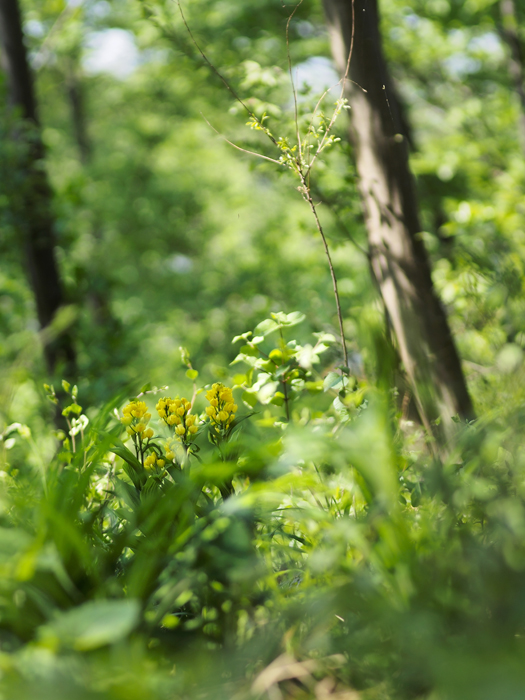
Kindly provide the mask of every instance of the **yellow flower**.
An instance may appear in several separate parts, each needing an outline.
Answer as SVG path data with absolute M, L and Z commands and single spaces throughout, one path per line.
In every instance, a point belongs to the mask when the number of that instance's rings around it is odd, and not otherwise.
M 161 459 L 158 459 L 157 462 L 156 461 L 158 467 L 161 468 L 165 466 L 165 460 Z
M 146 469 L 148 469 L 152 468 L 155 464 L 156 460 L 156 456 L 154 454 L 150 454 L 144 461 L 144 465 Z
M 210 421 L 215 427 L 216 432 L 220 432 L 224 429 L 229 427 L 234 419 L 237 407 L 234 402 L 232 390 L 220 383 L 215 383 L 210 390 L 206 391 L 206 397 L 211 405 L 205 409 L 207 415 L 210 419 Z
M 165 455 L 167 460 L 172 462 L 175 457 L 174 453 L 168 450 L 167 452 L 166 450 L 166 455 Z
M 194 425 L 191 425 L 188 429 L 189 433 L 192 434 L 196 434 L 198 431 L 198 426 Z
M 144 401 L 133 400 L 123 408 L 123 415 L 120 419 L 123 425 L 127 427 L 126 431 L 130 437 L 137 434 L 141 440 L 142 439 L 142 435 L 146 429 L 146 425 L 151 417 L 151 414 L 147 412 L 147 407 Z
M 144 431 L 144 437 L 150 439 L 148 438 L 152 438 L 154 434 L 154 431 L 150 428 L 149 428 Z
M 176 434 L 181 436 L 185 434 L 186 430 L 184 425 L 181 424 L 176 427 L 175 432 Z

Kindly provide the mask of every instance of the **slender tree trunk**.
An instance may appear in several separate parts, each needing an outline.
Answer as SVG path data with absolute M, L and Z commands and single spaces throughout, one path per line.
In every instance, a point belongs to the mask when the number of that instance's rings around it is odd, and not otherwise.
M 353 34 L 353 49 L 346 92 L 350 107 L 351 123 L 350 137 L 353 142 L 368 235 L 371 263 L 397 343 L 398 351 L 411 385 L 420 415 L 426 427 L 442 440 L 453 433 L 452 416 L 472 417 L 473 410 L 458 356 L 444 310 L 433 288 L 428 258 L 420 235 L 421 229 L 414 184 L 408 162 L 408 150 L 397 101 L 382 50 L 377 0 L 337 0 L 323 0 L 334 58 L 341 75 L 345 74 Z
M 75 355 L 71 338 L 67 331 L 52 326 L 58 310 L 65 304 L 55 254 L 55 244 L 54 223 L 51 208 L 52 193 L 43 164 L 44 150 L 41 139 L 34 88 L 23 38 L 20 11 L 17 0 L 0 0 L 0 42 L 2 49 L 2 60 L 8 80 L 8 97 L 10 106 L 19 112 L 22 119 L 17 126 L 15 136 L 21 145 L 21 158 L 20 167 L 24 175 L 24 187 L 20 193 L 21 209 L 17 214 L 24 249 L 27 271 L 36 301 L 38 320 L 43 331 L 44 353 L 49 372 L 53 373 L 59 369 L 67 376 L 75 375 Z
M 76 56 L 67 61 L 66 68 L 66 80 L 65 80 L 70 107 L 75 140 L 78 148 L 81 162 L 85 165 L 88 164 L 91 158 L 91 144 L 89 140 L 85 116 L 84 95 L 82 83 L 79 77 Z
M 514 0 L 500 0 L 500 8 L 501 24 L 500 33 L 510 49 L 509 67 L 509 71 L 514 84 L 515 90 L 520 100 L 521 106 L 521 111 L 519 119 L 519 125 L 520 139 L 523 151 L 525 152 L 525 57 L 523 47 L 518 32 L 518 24 L 515 4 Z

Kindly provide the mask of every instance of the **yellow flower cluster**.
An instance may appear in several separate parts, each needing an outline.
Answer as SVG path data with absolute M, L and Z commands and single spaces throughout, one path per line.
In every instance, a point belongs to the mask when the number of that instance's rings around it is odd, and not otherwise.
M 167 440 L 164 446 L 166 459 L 171 462 L 175 459 L 175 455 L 173 446 L 170 440 Z
M 238 408 L 233 399 L 232 390 L 221 383 L 215 383 L 210 390 L 207 390 L 206 397 L 210 404 L 206 409 L 206 413 L 209 418 L 212 425 L 215 425 L 216 433 L 229 427 L 235 417 L 235 413 Z
M 198 430 L 196 423 L 198 418 L 194 415 L 190 414 L 191 404 L 186 398 L 178 398 L 174 399 L 168 398 L 163 398 L 158 401 L 156 407 L 160 417 L 169 427 L 174 427 L 175 435 L 185 443 L 194 437 Z
M 144 459 L 144 467 L 147 469 L 151 469 L 156 466 L 160 468 L 164 467 L 166 463 L 164 459 L 158 458 L 156 454 L 154 452 Z
M 123 410 L 123 415 L 120 420 L 126 428 L 127 433 L 131 436 L 138 435 L 140 439 L 148 439 L 153 437 L 154 433 L 152 429 L 147 427 L 148 423 L 151 418 L 150 414 L 144 401 L 134 400 L 125 406 Z

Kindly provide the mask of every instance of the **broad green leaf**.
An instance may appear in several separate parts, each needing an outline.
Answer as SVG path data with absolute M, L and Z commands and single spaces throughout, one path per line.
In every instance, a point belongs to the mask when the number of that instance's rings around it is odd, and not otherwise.
M 342 377 L 340 373 L 334 372 L 329 372 L 326 376 L 323 382 L 323 387 L 325 392 L 333 388 L 337 388 L 337 385 L 341 383 Z
M 235 336 L 232 341 L 232 344 L 234 344 L 240 340 L 242 340 L 241 339 L 246 341 L 252 335 L 252 331 L 248 331 L 243 334 Z
M 257 402 L 257 396 L 255 393 L 246 391 L 242 394 L 242 399 L 244 403 L 248 405 L 250 408 L 254 408 L 256 406 Z
M 63 409 L 62 414 L 65 417 L 69 416 L 72 413 L 79 415 L 82 411 L 82 407 L 78 404 L 74 403 L 70 405 Z
M 43 641 L 47 642 L 56 640 L 61 646 L 72 648 L 78 651 L 89 651 L 117 642 L 128 636 L 139 623 L 140 615 L 140 605 L 138 600 L 110 600 L 90 601 L 71 610 L 60 614 L 51 622 L 40 629 L 40 636 Z
M 273 397 L 279 386 L 279 382 L 275 381 L 270 381 L 263 386 L 258 392 L 257 397 L 261 404 L 265 404 L 270 402 Z
M 240 362 L 244 362 L 251 367 L 256 367 L 258 361 L 256 357 L 251 356 L 244 353 L 239 353 L 230 364 L 231 366 Z
M 289 314 L 285 314 L 281 312 L 273 313 L 272 317 L 280 326 L 291 327 L 296 325 L 304 321 L 306 317 L 304 313 L 296 311 Z
M 273 332 L 279 328 L 279 324 L 274 320 L 270 319 L 266 319 L 259 324 L 258 324 L 254 330 L 254 336 L 262 336 L 263 338 Z
M 135 510 L 139 506 L 140 502 L 139 496 L 134 486 L 118 478 L 115 478 L 115 485 L 117 494 L 122 500 L 131 510 Z

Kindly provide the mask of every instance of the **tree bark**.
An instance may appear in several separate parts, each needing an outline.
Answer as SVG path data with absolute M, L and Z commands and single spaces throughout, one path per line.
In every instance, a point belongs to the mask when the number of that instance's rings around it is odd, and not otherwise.
M 409 168 L 407 140 L 403 133 L 401 115 L 382 49 L 377 0 L 332 0 L 323 0 L 335 63 L 341 75 L 345 74 L 353 33 L 354 37 L 349 76 L 345 86 L 351 114 L 350 137 L 354 147 L 361 196 L 365 214 L 371 264 L 397 344 L 400 357 L 408 377 L 421 418 L 427 429 L 443 441 L 453 433 L 452 416 L 473 417 L 473 409 L 456 349 L 444 310 L 433 288 L 429 263 L 422 239 L 414 181 Z
M 0 0 L 0 42 L 2 49 L 2 60 L 8 81 L 8 98 L 10 107 L 19 112 L 21 119 L 17 124 L 14 136 L 21 144 L 21 158 L 19 166 L 23 173 L 24 185 L 20 194 L 21 207 L 16 216 L 23 242 L 27 272 L 36 302 L 37 314 L 42 333 L 46 363 L 51 374 L 60 369 L 67 376 L 74 376 L 76 364 L 72 340 L 67 330 L 52 327 L 58 310 L 64 305 L 64 296 L 60 280 L 55 253 L 55 242 L 54 223 L 51 208 L 52 193 L 43 164 L 44 150 L 41 138 L 34 87 L 23 38 L 20 9 L 17 0 Z
M 510 75 L 513 81 L 515 90 L 519 98 L 521 106 L 521 110 L 519 118 L 519 132 L 522 149 L 525 153 L 525 57 L 523 48 L 518 31 L 518 22 L 514 0 L 500 0 L 500 13 L 502 25 L 500 29 L 501 35 L 508 46 L 510 51 L 509 68 Z

